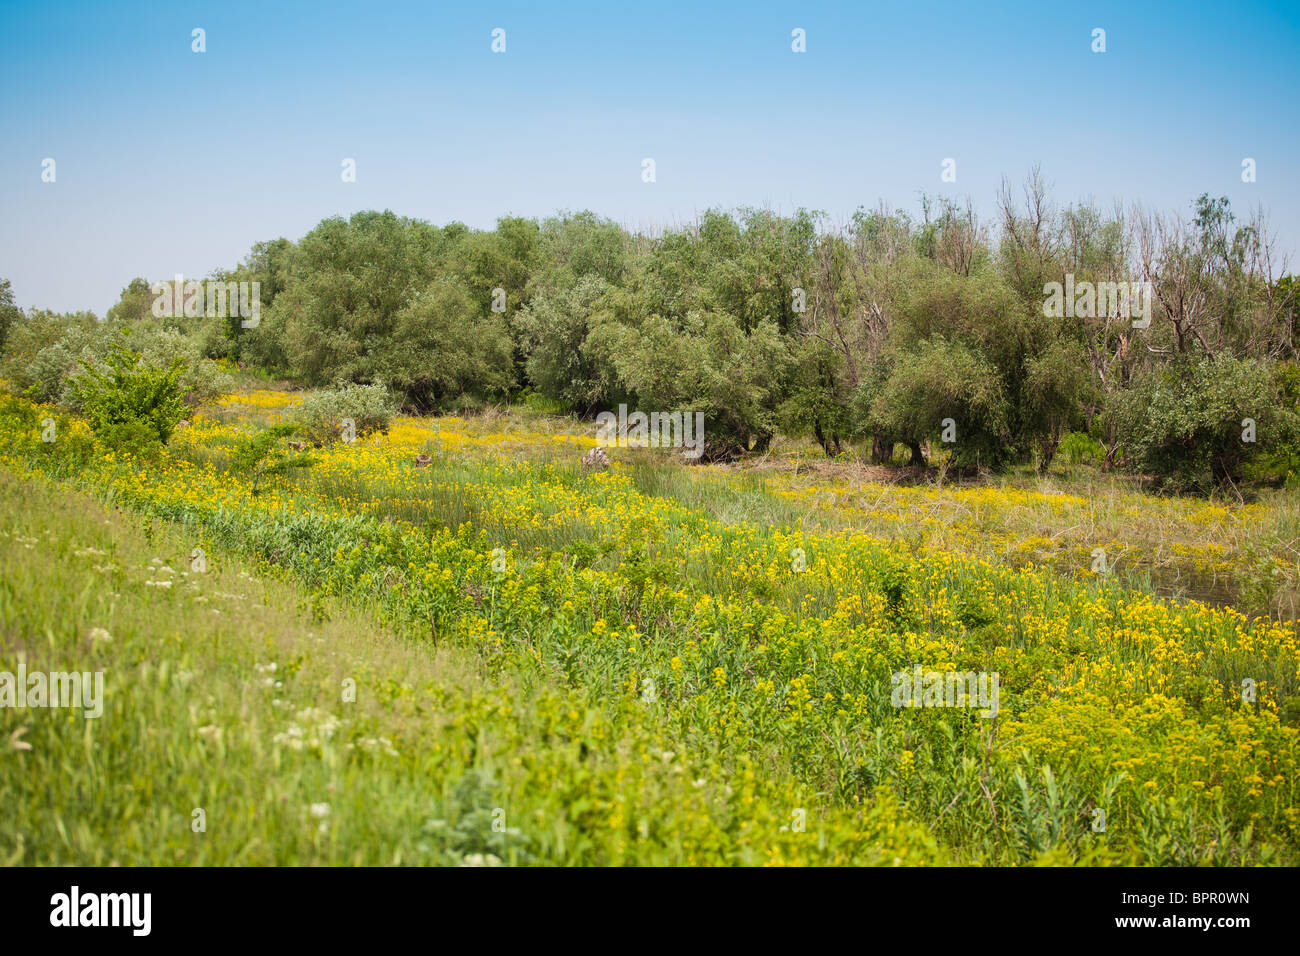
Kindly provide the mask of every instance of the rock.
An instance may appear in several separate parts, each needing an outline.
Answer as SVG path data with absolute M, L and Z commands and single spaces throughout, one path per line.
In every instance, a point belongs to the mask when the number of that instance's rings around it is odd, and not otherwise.
M 581 463 L 584 470 L 603 470 L 609 467 L 610 460 L 603 447 L 596 446 L 581 458 Z

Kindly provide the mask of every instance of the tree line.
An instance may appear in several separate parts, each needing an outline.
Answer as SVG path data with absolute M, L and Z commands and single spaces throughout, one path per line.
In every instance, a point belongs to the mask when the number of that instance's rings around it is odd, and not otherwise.
M 383 211 L 326 219 L 296 242 L 282 238 L 256 244 L 239 266 L 213 274 L 218 281 L 259 283 L 261 313 L 253 328 L 233 317 L 154 316 L 158 286 L 138 277 L 104 319 L 16 310 L 5 285 L 0 297 L 1 376 L 46 400 L 57 399 L 61 380 L 126 328 L 153 345 L 168 337 L 192 358 L 229 359 L 249 369 L 315 387 L 382 383 L 411 412 L 525 398 L 586 418 L 615 407 L 705 413 L 707 460 L 766 452 L 777 433 L 812 436 L 829 455 L 856 453 L 877 463 L 942 461 L 961 471 L 1032 463 L 1045 470 L 1063 446 L 1092 448 L 1104 468 L 1125 467 L 1178 489 L 1289 479 L 1300 475 L 1300 323 L 1294 277 L 1274 275 L 1278 268 L 1261 211 L 1240 221 L 1225 198 L 1198 197 L 1186 215 L 1087 203 L 1055 205 L 1036 170 L 1019 189 L 1003 184 L 992 224 L 950 199 L 923 197 L 917 215 L 880 205 L 835 226 L 816 211 L 710 210 L 688 226 L 636 233 L 587 211 L 537 220 L 503 216 L 490 231 L 433 224 Z M 1087 293 L 1064 303 L 1056 285 Z M 1143 296 L 1149 296 L 1147 315 L 1131 315 Z

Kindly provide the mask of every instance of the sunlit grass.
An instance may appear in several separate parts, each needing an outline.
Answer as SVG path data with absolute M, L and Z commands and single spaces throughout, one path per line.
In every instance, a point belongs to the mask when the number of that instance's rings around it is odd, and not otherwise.
M 1246 506 L 1151 498 L 1134 490 L 1021 479 L 973 487 L 902 487 L 871 473 L 685 465 L 666 452 L 615 448 L 610 471 L 586 473 L 576 460 L 593 441 L 582 423 L 498 411 L 482 418 L 398 419 L 386 433 L 318 450 L 319 463 L 253 492 L 247 476 L 230 471 L 230 448 L 266 421 L 252 412 L 220 423 L 197 418 L 157 463 L 98 454 L 73 469 L 51 448 L 11 430 L 5 464 L 20 474 L 51 475 L 133 512 L 174 521 L 217 551 L 265 562 L 292 579 L 310 608 L 338 601 L 430 653 L 455 649 L 490 688 L 526 688 L 503 719 L 509 757 L 528 766 L 538 741 L 526 735 L 540 711 L 564 714 L 563 740 L 599 753 L 604 770 L 551 766 L 541 782 L 586 808 L 583 817 L 543 855 L 554 860 L 588 839 L 582 860 L 664 859 L 888 861 L 897 846 L 904 861 L 1196 863 L 1295 862 L 1300 824 L 1296 810 L 1300 665 L 1295 626 L 1196 601 L 1170 602 L 1141 584 L 1142 562 L 1122 563 L 1166 526 L 1170 550 L 1183 534 L 1243 554 L 1289 527 L 1283 498 Z M 918 664 L 932 669 L 1000 673 L 1003 702 L 996 722 L 962 712 L 898 709 L 890 703 L 890 675 Z M 629 782 L 646 763 L 726 797 L 725 818 L 689 798 L 671 826 L 655 824 L 668 792 L 652 788 L 629 807 Z M 1093 573 L 1089 545 L 1104 548 L 1124 572 Z M 817 821 L 805 834 L 788 826 L 798 809 Z M 1050 544 L 1014 551 L 1030 528 Z M 1099 806 L 1111 822 L 1103 834 L 1090 827 Z M 1141 535 L 1121 535 L 1123 522 L 1141 519 Z

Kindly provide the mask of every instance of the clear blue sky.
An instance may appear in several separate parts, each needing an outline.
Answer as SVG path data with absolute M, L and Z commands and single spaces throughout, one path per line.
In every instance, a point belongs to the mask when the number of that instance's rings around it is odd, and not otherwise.
M 0 276 L 11 279 L 19 305 L 104 312 L 131 277 L 196 276 L 237 263 L 257 240 L 301 236 L 325 216 L 383 207 L 440 224 L 453 220 L 488 228 L 502 213 L 536 216 L 585 207 L 631 226 L 688 222 L 707 207 L 746 205 L 822 208 L 838 220 L 881 199 L 914 211 L 921 190 L 971 199 L 988 214 L 1004 173 L 1017 183 L 1039 162 L 1058 202 L 1121 199 L 1184 212 L 1201 192 L 1228 196 L 1239 215 L 1259 202 L 1268 210 L 1282 253 L 1300 251 L 1300 136 L 1296 122 L 1300 5 L 1287 3 L 891 3 L 474 3 L 160 3 L 0 2 Z M 1258 182 L 1241 182 L 1242 158 L 1257 160 Z M 357 183 L 339 179 L 343 157 L 357 160 Z M 657 183 L 641 182 L 642 158 L 656 159 Z M 807 53 L 790 52 L 794 27 L 807 31 Z M 957 160 L 957 183 L 940 182 L 940 163 Z M 194 27 L 206 29 L 206 54 L 190 52 Z M 491 30 L 506 29 L 506 53 L 491 53 Z M 1090 51 L 1094 27 L 1106 29 L 1107 53 Z M 56 159 L 57 182 L 41 183 L 41 162 Z

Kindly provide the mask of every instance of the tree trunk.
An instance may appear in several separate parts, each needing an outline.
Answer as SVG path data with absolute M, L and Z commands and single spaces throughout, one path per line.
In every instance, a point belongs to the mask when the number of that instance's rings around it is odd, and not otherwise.
M 871 460 L 873 464 L 882 465 L 886 463 L 892 458 L 893 448 L 893 439 L 880 433 L 873 433 Z
M 1059 445 L 1059 439 L 1055 437 L 1043 438 L 1040 443 L 1040 458 L 1038 466 L 1038 473 L 1042 475 L 1046 474 L 1053 460 Z
M 1107 443 L 1101 470 L 1107 473 L 1113 471 L 1117 463 L 1116 458 L 1120 443 L 1117 439 Z
M 831 456 L 829 444 L 827 439 L 819 422 L 814 421 L 814 434 L 817 441 L 822 448 L 824 453 L 827 457 Z

